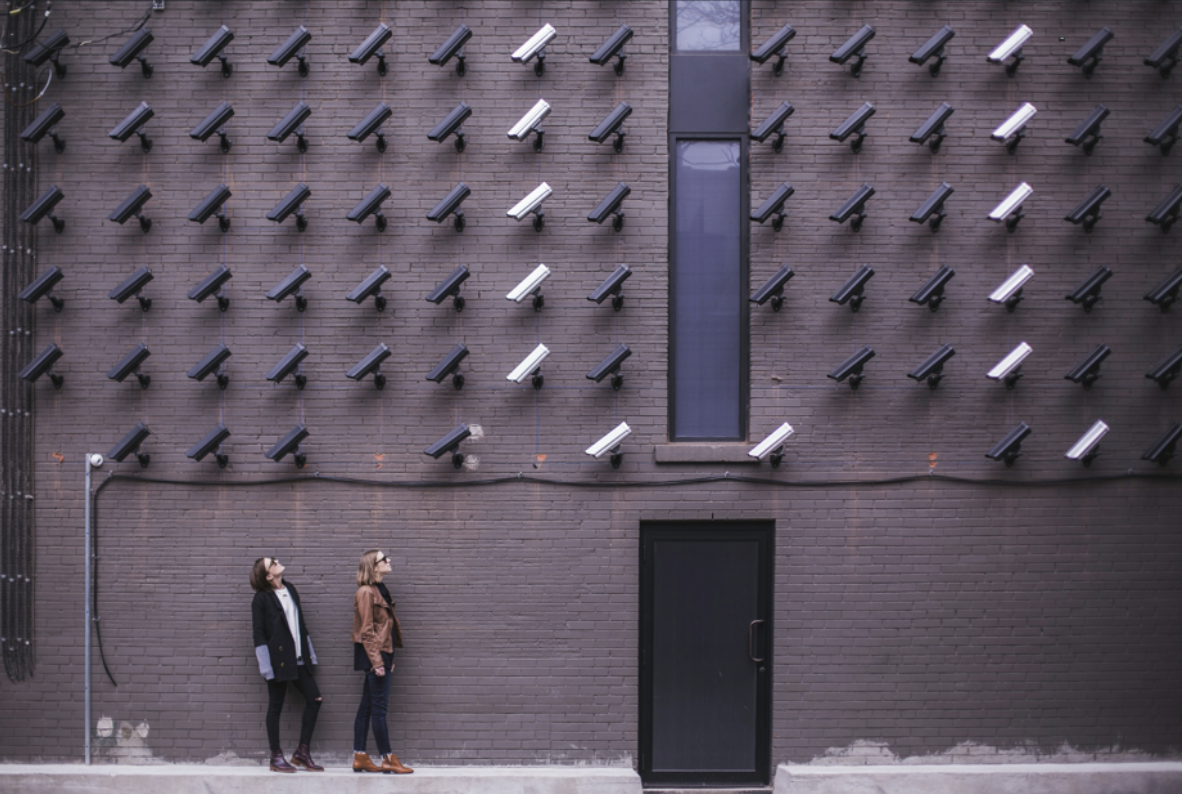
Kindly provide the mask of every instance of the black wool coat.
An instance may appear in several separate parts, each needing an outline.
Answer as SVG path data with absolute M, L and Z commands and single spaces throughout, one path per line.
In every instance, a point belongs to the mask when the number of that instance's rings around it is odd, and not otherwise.
M 279 598 L 274 591 L 256 592 L 252 604 L 253 641 L 262 665 L 264 655 L 261 651 L 264 647 L 276 681 L 292 681 L 298 679 L 296 644 L 289 627 Z M 297 590 L 290 582 L 283 582 L 298 610 L 301 653 L 307 672 L 312 673 L 315 659 L 309 639 L 307 616 L 302 607 Z

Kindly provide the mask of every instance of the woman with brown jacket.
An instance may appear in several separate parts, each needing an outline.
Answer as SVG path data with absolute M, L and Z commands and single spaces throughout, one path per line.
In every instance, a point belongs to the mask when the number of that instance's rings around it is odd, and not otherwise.
M 394 648 L 403 646 L 399 623 L 394 612 L 394 603 L 382 579 L 392 568 L 389 558 L 378 550 L 369 550 L 361 556 L 356 580 L 358 588 L 355 594 L 352 639 L 354 646 L 354 669 L 366 673 L 361 701 L 354 724 L 354 772 L 412 773 L 413 769 L 405 766 L 391 750 L 386 722 L 388 705 L 390 676 L 394 666 Z M 373 763 L 366 751 L 366 741 L 370 723 L 382 761 L 380 768 Z

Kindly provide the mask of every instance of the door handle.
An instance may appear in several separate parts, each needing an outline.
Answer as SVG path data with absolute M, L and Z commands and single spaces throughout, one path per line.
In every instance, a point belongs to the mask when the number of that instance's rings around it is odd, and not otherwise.
M 748 648 L 749 656 L 753 662 L 760 663 L 764 662 L 764 657 L 755 657 L 754 640 L 755 625 L 760 624 L 764 624 L 766 620 L 758 619 L 753 621 L 749 624 L 748 639 Z

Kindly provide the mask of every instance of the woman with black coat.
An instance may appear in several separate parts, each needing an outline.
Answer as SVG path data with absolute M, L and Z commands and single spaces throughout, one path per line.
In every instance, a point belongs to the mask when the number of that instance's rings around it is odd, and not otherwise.
M 252 604 L 253 639 L 260 672 L 266 680 L 269 696 L 266 724 L 271 754 L 270 771 L 294 773 L 299 765 L 310 771 L 324 771 L 312 760 L 309 747 L 322 699 L 311 669 L 317 663 L 296 589 L 281 578 L 285 569 L 276 558 L 265 557 L 256 560 L 250 575 L 251 587 L 256 591 Z M 284 757 L 279 740 L 279 722 L 288 682 L 293 683 L 305 699 L 299 744 L 289 764 Z

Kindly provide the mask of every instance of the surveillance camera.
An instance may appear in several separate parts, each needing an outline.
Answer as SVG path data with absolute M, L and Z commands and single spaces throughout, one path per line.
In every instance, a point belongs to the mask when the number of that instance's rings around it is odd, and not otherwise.
M 545 47 L 556 35 L 556 30 L 548 22 L 515 51 L 511 54 L 511 59 L 516 63 L 526 64 L 536 57 L 537 61 L 534 68 L 535 74 L 540 77 L 544 73 Z
M 62 357 L 63 351 L 54 343 L 52 342 L 40 353 L 19 373 L 19 377 L 31 383 L 39 379 L 43 374 L 47 374 L 55 389 L 60 389 L 64 381 L 64 377 L 53 372 L 52 368 L 55 362 Z
M 1146 218 L 1146 221 L 1159 226 L 1163 233 L 1167 233 L 1171 227 L 1179 218 L 1180 206 L 1182 202 L 1182 185 L 1178 185 L 1173 190 Z
M 34 305 L 42 297 L 48 297 L 56 312 L 60 312 L 64 306 L 64 300 L 53 295 L 52 290 L 64 277 L 64 273 L 56 266 L 50 266 L 45 272 L 22 290 L 18 295 L 19 299 Z
M 865 183 L 830 216 L 830 220 L 843 224 L 849 218 L 852 231 L 859 232 L 863 222 L 867 215 L 864 208 L 868 199 L 875 195 L 875 188 Z
M 190 59 L 190 62 L 204 68 L 216 57 L 221 62 L 221 71 L 223 78 L 229 78 L 232 72 L 232 67 L 222 50 L 234 39 L 234 35 L 228 27 L 222 25 Z
M 292 57 L 296 57 L 298 61 L 298 69 L 300 76 L 305 77 L 308 73 L 308 62 L 303 49 L 312 37 L 306 28 L 302 24 L 290 35 L 288 39 L 269 56 L 267 60 L 268 64 L 283 67 Z
M 616 135 L 613 147 L 616 152 L 622 151 L 626 132 L 621 129 L 623 122 L 632 114 L 632 107 L 625 102 L 621 102 L 594 128 L 588 136 L 590 140 L 600 144 L 604 143 L 609 136 Z
M 63 232 L 65 225 L 65 221 L 56 217 L 53 213 L 54 208 L 64 198 L 64 194 L 57 185 L 52 185 L 18 217 L 22 221 L 34 225 L 45 217 L 49 218 L 57 234 Z
M 936 77 L 946 59 L 945 48 L 948 43 L 956 34 L 950 26 L 945 25 L 938 31 L 922 46 L 908 58 L 911 63 L 921 66 L 934 56 L 938 60 L 929 66 L 929 72 L 932 77 Z
M 22 55 L 22 59 L 31 66 L 38 68 L 48 61 L 52 62 L 54 68 L 55 76 L 60 79 L 64 78 L 66 74 L 66 67 L 59 62 L 60 52 L 71 42 L 63 29 L 58 29 L 40 42 L 35 43 Z
M 940 347 L 906 376 L 918 382 L 926 381 L 931 389 L 935 391 L 943 377 L 943 366 L 948 360 L 955 355 L 955 350 L 949 345 L 945 344 Z
M 1103 284 L 1112 276 L 1113 272 L 1105 266 L 1101 266 L 1072 292 L 1064 297 L 1077 305 L 1082 305 L 1086 314 L 1090 313 L 1091 309 L 1100 298 L 1100 292 Z
M 471 193 L 471 188 L 461 181 L 427 214 L 427 218 L 437 223 L 441 223 L 449 216 L 455 214 L 454 224 L 457 231 L 462 232 L 465 227 L 465 219 L 461 206 L 463 202 Z
M 289 375 L 295 373 L 300 364 L 309 354 L 308 349 L 302 344 L 298 343 L 266 374 L 266 380 L 276 383 L 280 383 Z M 296 373 L 294 379 L 297 389 L 302 390 L 306 384 L 307 379 L 305 375 Z
M 544 214 L 541 210 L 541 205 L 553 192 L 551 188 L 546 182 L 542 183 L 522 199 L 507 212 L 507 216 L 513 218 L 519 222 L 530 214 L 535 214 L 534 225 L 535 231 L 541 232 L 544 222 Z
M 437 459 L 446 453 L 452 452 L 452 461 L 454 468 L 458 469 L 462 467 L 464 456 L 458 452 L 459 444 L 471 436 L 471 431 L 467 424 L 461 423 L 454 429 L 424 450 L 425 454 Z
M 773 216 L 773 229 L 778 232 L 782 228 L 786 215 L 783 210 L 783 206 L 788 198 L 795 193 L 794 187 L 785 182 L 774 190 L 772 194 L 753 212 L 749 216 L 749 220 L 762 224 Z
M 119 142 L 126 142 L 133 134 L 140 136 L 142 152 L 147 153 L 152 149 L 152 142 L 141 129 L 147 121 L 154 117 L 154 112 L 147 102 L 141 102 L 139 106 L 128 115 L 114 128 L 108 133 L 109 137 Z
M 146 186 L 141 184 L 109 215 L 107 219 L 123 225 L 130 217 L 135 216 L 139 221 L 142 230 L 145 234 L 151 229 L 152 221 L 144 215 L 143 208 L 147 201 L 152 198 L 152 193 Z
M 376 133 L 376 147 L 379 152 L 383 152 L 387 149 L 385 136 L 378 128 L 393 115 L 393 111 L 386 104 L 381 102 L 346 135 L 351 140 L 362 142 L 370 135 Z
M 988 219 L 998 223 L 1004 222 L 1008 231 L 1012 233 L 1016 229 L 1017 225 L 1025 215 L 1021 208 L 1022 204 L 1034 191 L 1027 183 L 1022 182 L 1009 193 L 988 215 Z
M 597 459 L 601 458 L 605 453 L 611 452 L 610 462 L 613 468 L 618 468 L 622 460 L 622 454 L 619 450 L 623 440 L 631 434 L 631 429 L 626 422 L 622 422 L 606 435 L 585 450 L 585 454 L 589 455 Z
M 426 379 L 440 384 L 449 375 L 453 375 L 453 385 L 456 390 L 462 390 L 465 380 L 463 374 L 458 371 L 459 365 L 469 354 L 468 348 L 460 342 L 427 374 Z
M 921 126 L 910 136 L 910 141 L 921 145 L 927 142 L 930 150 L 934 153 L 938 152 L 942 141 L 947 137 L 944 128 L 946 120 L 953 114 L 954 108 L 946 102 L 941 104 Z
M 1165 118 L 1144 140 L 1145 142 L 1158 147 L 1163 155 L 1168 155 L 1178 138 L 1179 125 L 1182 124 L 1182 104 L 1168 114 Z
M 1065 140 L 1067 142 L 1075 146 L 1082 146 L 1086 155 L 1090 155 L 1099 141 L 1103 137 L 1100 133 L 1100 126 L 1110 113 L 1109 108 L 1102 104 L 1098 104 L 1094 110 L 1083 120 Z
M 457 151 L 464 152 L 465 144 L 465 137 L 461 127 L 464 122 L 472 113 L 471 107 L 461 101 L 447 116 L 428 133 L 428 139 L 438 142 L 444 142 L 451 134 L 456 136 L 455 146 Z
M 865 25 L 829 56 L 831 62 L 843 65 L 852 58 L 856 56 L 858 60 L 851 68 L 851 75 L 856 78 L 860 76 L 866 58 L 865 45 L 877 35 L 875 29 L 869 25 Z
M 1064 219 L 1076 225 L 1082 224 L 1085 232 L 1090 233 L 1102 215 L 1100 211 L 1101 205 L 1105 200 L 1111 196 L 1111 192 L 1105 185 L 1100 185 L 1071 212 Z
M 151 299 L 142 296 L 141 291 L 154 277 L 152 272 L 145 266 L 141 266 L 116 287 L 109 292 L 108 297 L 121 305 L 132 297 L 136 297 L 143 311 L 147 312 L 152 304 Z
M 602 382 L 609 374 L 613 376 L 611 383 L 612 388 L 617 391 L 622 387 L 623 377 L 619 371 L 623 361 L 630 357 L 632 353 L 631 349 L 625 344 L 621 344 L 586 375 L 587 379 L 592 380 L 598 383 Z
M 512 290 L 506 295 L 507 299 L 520 304 L 528 295 L 534 295 L 533 303 L 535 310 L 540 310 L 544 304 L 540 293 L 541 285 L 552 272 L 545 264 L 540 264 Z
M 359 305 L 363 303 L 371 296 L 375 298 L 375 307 L 379 312 L 383 311 L 387 304 L 387 300 L 381 293 L 381 287 L 392 275 L 385 266 L 380 265 L 346 296 L 347 300 Z
M 1178 60 L 1178 52 L 1182 42 L 1182 28 L 1179 28 L 1166 39 L 1149 57 L 1144 60 L 1144 64 L 1157 69 L 1163 78 L 1168 77 Z
M 300 265 L 265 295 L 267 299 L 278 302 L 291 295 L 295 295 L 295 301 L 298 311 L 303 311 L 306 307 L 306 299 L 302 295 L 301 285 L 311 278 L 311 273 L 305 265 Z
M 299 152 L 306 152 L 308 145 L 303 124 L 311 114 L 311 109 L 305 102 L 300 101 L 272 128 L 266 137 L 270 140 L 282 143 L 294 132 L 297 136 L 297 148 Z
M 383 23 L 379 24 L 353 52 L 348 56 L 348 60 L 352 63 L 363 65 L 372 57 L 376 55 L 378 62 L 377 70 L 379 75 L 386 76 L 388 69 L 384 54 L 380 49 L 393 35 L 390 27 Z
M 986 374 L 986 378 L 1005 383 L 1007 390 L 1012 390 L 1022 376 L 1021 369 L 1022 362 L 1032 353 L 1032 347 L 1024 341 L 1021 342 Z
M 750 59 L 762 65 L 775 56 L 777 60 L 773 67 L 773 75 L 781 76 L 786 58 L 786 45 L 796 36 L 796 31 L 790 24 L 786 24 L 768 39 L 765 43 L 748 55 Z
M 297 218 L 297 229 L 302 232 L 306 229 L 307 223 L 302 210 L 302 205 L 311 194 L 310 190 L 302 181 L 281 201 L 266 215 L 267 219 L 281 224 L 286 218 L 294 212 Z
M 868 346 L 864 346 L 826 376 L 838 382 L 848 380 L 852 389 L 856 390 L 863 379 L 863 369 L 866 363 L 875 356 L 875 351 Z
M 1099 453 L 1098 443 L 1108 432 L 1109 426 L 1101 420 L 1097 420 L 1089 429 L 1065 454 L 1066 459 L 1082 462 L 1085 467 L 1089 466 L 1092 461 Z
M 538 344 L 536 348 L 516 367 L 507 375 L 506 379 L 519 384 L 523 382 L 525 378 L 534 375 L 532 380 L 535 391 L 543 386 L 543 377 L 539 370 L 542 363 L 551 351 L 543 344 Z
M 215 295 L 232 276 L 231 271 L 224 265 L 219 265 L 212 273 L 205 278 L 195 287 L 186 294 L 188 298 L 200 303 L 209 297 Z M 219 293 L 216 297 L 220 311 L 225 312 L 229 305 L 229 299 Z
M 987 297 L 989 301 L 1006 306 L 1008 312 L 1013 312 L 1017 305 L 1022 299 L 1022 292 L 1024 284 L 1034 275 L 1034 271 L 1026 263 L 1016 270 Z
M 1111 353 L 1111 349 L 1104 345 L 1100 345 L 1064 377 L 1074 383 L 1083 385 L 1084 389 L 1088 390 L 1100 376 L 1100 365 Z
M 1175 453 L 1177 445 L 1182 436 L 1182 423 L 1175 422 L 1157 442 L 1142 456 L 1142 460 L 1158 463 L 1162 467 L 1166 466 Z
M 347 214 L 346 218 L 359 224 L 363 223 L 371 214 L 375 216 L 375 224 L 378 231 L 384 231 L 388 223 L 381 210 L 381 205 L 391 194 L 390 188 L 380 182 L 373 190 Z
M 141 65 L 141 71 L 144 78 L 150 78 L 154 70 L 141 52 L 155 39 L 149 29 L 145 27 L 136 32 L 109 60 L 111 64 L 125 69 L 133 60 L 138 60 Z
M 130 375 L 134 373 L 142 389 L 148 389 L 151 380 L 150 376 L 139 371 L 143 362 L 150 356 L 150 352 L 146 345 L 138 343 L 108 372 L 107 378 L 121 383 Z
M 372 373 L 374 377 L 374 385 L 379 390 L 383 389 L 386 383 L 386 377 L 380 371 L 380 364 L 391 356 L 392 352 L 388 346 L 380 342 L 370 353 L 346 372 L 346 377 L 353 380 L 360 381 Z
M 533 146 L 536 151 L 541 151 L 544 144 L 544 131 L 538 126 L 551 113 L 551 106 L 543 99 L 539 99 L 532 107 L 507 133 L 509 138 L 519 141 L 525 141 L 531 133 L 537 133 Z
M 86 456 L 87 464 L 92 468 L 99 468 L 104 464 L 105 460 L 102 454 L 92 453 Z
M 876 112 L 875 106 L 866 101 L 859 109 L 852 114 L 837 128 L 831 133 L 829 137 L 840 142 L 844 142 L 852 135 L 856 134 L 857 138 L 851 142 L 851 149 L 856 153 L 860 152 L 866 134 L 864 130 L 865 124 Z
M 1025 103 L 999 126 L 994 130 L 990 137 L 994 140 L 1006 144 L 1007 152 L 1014 154 L 1020 141 L 1025 135 L 1025 127 L 1038 111 L 1032 103 Z
M 471 276 L 467 266 L 459 265 L 449 276 L 439 283 L 431 293 L 425 299 L 437 305 L 449 296 L 453 298 L 453 305 L 457 312 L 461 312 L 465 304 L 465 300 L 459 293 L 462 283 Z
M 220 367 L 231 355 L 231 351 L 224 343 L 220 343 L 200 360 L 197 364 L 188 371 L 187 377 L 198 381 L 202 381 Z M 223 373 L 217 373 L 216 380 L 219 388 L 225 390 L 229 382 L 229 376 Z
M 783 295 L 785 284 L 794 276 L 794 272 L 789 266 L 783 266 L 754 293 L 750 296 L 749 301 L 758 305 L 763 305 L 770 299 L 772 303 L 773 311 L 780 311 L 783 301 Z
M 1023 46 L 1033 35 L 1032 29 L 1023 24 L 1018 27 L 987 56 L 987 61 L 998 65 L 1011 57 L 1015 58 L 1013 62 L 1005 68 L 1008 76 L 1013 77 L 1024 57 L 1022 53 Z
M 920 224 L 930 221 L 930 227 L 933 233 L 937 232 L 945 217 L 944 206 L 946 200 L 955 191 L 948 183 L 943 182 L 913 214 L 909 220 Z
M 117 462 L 121 462 L 130 455 L 134 454 L 141 467 L 146 468 L 149 464 L 150 456 L 139 451 L 142 444 L 152 432 L 142 423 L 137 423 L 134 428 L 130 431 L 107 453 L 107 457 Z
M 226 122 L 234 116 L 234 110 L 228 102 L 221 102 L 208 116 L 189 133 L 191 138 L 203 142 L 215 133 L 219 135 L 221 152 L 226 153 L 230 150 L 232 142 L 228 137 L 225 128 Z
M 845 306 L 848 302 L 853 312 L 857 312 L 864 299 L 864 288 L 869 279 L 873 277 L 875 273 L 874 269 L 867 265 L 862 265 L 843 285 L 839 290 L 830 297 L 829 301 Z
M 908 300 L 921 306 L 928 305 L 932 312 L 937 311 L 939 306 L 945 298 L 944 289 L 948 281 L 955 276 L 955 271 L 947 266 L 941 266 L 933 277 L 929 280 Z
M 54 144 L 54 150 L 60 153 L 65 149 L 65 141 L 56 135 L 56 126 L 66 115 L 64 109 L 56 102 L 50 104 L 28 127 L 21 132 L 20 138 L 31 144 L 37 144 L 47 133 Z
M 612 306 L 615 311 L 619 311 L 623 308 L 624 299 L 622 292 L 622 286 L 624 281 L 631 277 L 632 271 L 626 265 L 620 264 L 615 269 L 588 297 L 587 299 L 601 305 L 607 297 L 612 296 Z
M 783 446 L 794 433 L 794 428 L 786 421 L 746 454 L 757 461 L 770 457 L 770 462 L 773 468 L 778 468 L 783 458 Z
M 1004 461 L 1007 468 L 1012 467 L 1013 463 L 1021 454 L 1020 448 L 1022 441 L 1033 431 L 1025 422 L 1021 422 L 1011 432 L 986 454 L 986 457 L 996 461 Z
M 785 134 L 783 129 L 785 121 L 794 112 L 794 108 L 789 102 L 782 102 L 778 108 L 753 130 L 749 134 L 750 138 L 761 143 L 773 134 L 777 136 L 773 144 L 773 150 L 778 153 L 782 151 Z
M 277 442 L 274 446 L 265 453 L 265 457 L 276 462 L 280 461 L 287 455 L 293 453 L 296 467 L 302 469 L 306 462 L 306 455 L 299 451 L 300 444 L 311 434 L 303 423 L 297 425 Z
M 1176 379 L 1182 366 L 1182 348 L 1179 348 L 1167 357 L 1146 375 L 1146 378 L 1154 380 L 1162 390 L 1166 390 L 1172 380 Z
M 615 73 L 618 77 L 623 74 L 625 68 L 624 64 L 626 57 L 621 51 L 625 44 L 631 40 L 634 34 L 632 29 L 626 25 L 621 25 L 590 57 L 590 62 L 599 66 L 603 66 L 613 57 L 618 58 L 614 68 Z
M 188 220 L 203 224 L 210 217 L 216 214 L 219 221 L 219 227 L 223 233 L 227 232 L 231 225 L 230 220 L 226 215 L 223 206 L 226 201 L 231 197 L 232 193 L 225 184 L 219 184 L 188 216 Z
M 1114 32 L 1105 26 L 1098 32 L 1072 56 L 1067 59 L 1068 64 L 1081 67 L 1085 77 L 1090 78 L 1096 67 L 1102 59 L 1104 45 L 1114 37 Z
M 224 424 L 220 423 L 185 453 L 187 458 L 199 462 L 213 452 L 219 467 L 224 469 L 228 463 L 228 455 L 215 452 L 231 434 Z
M 456 71 L 459 76 L 466 74 L 466 60 L 462 48 L 473 35 L 471 30 L 465 25 L 461 24 L 448 38 L 428 59 L 430 63 L 440 66 L 445 66 L 452 57 L 457 57 L 457 64 Z
M 618 232 L 622 229 L 625 213 L 619 209 L 623 200 L 631 193 L 631 189 L 627 184 L 619 182 L 591 213 L 587 220 L 601 225 L 610 214 L 615 216 L 612 225 L 614 230 Z
M 1177 299 L 1179 290 L 1182 285 L 1182 268 L 1180 268 L 1143 297 L 1144 299 L 1158 306 L 1163 313 L 1168 312 L 1169 308 Z M 20 295 L 24 299 L 24 292 Z

